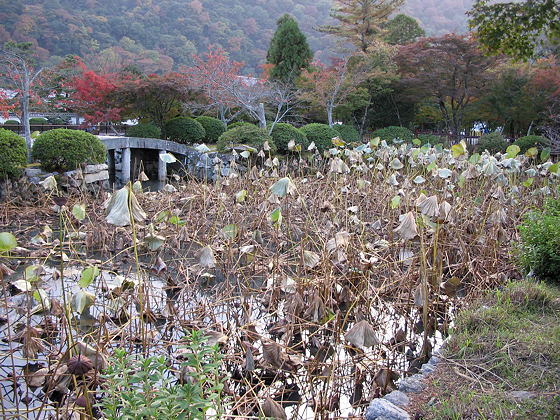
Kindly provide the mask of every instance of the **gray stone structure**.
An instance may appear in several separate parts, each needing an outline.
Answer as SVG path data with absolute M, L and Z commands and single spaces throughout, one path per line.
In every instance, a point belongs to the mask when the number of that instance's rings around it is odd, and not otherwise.
M 226 176 L 231 173 L 230 168 L 230 162 L 235 158 L 230 154 L 223 154 L 214 152 L 200 153 L 193 147 L 167 140 L 147 138 L 104 136 L 98 136 L 107 149 L 108 155 L 107 163 L 109 167 L 109 172 L 113 177 L 118 167 L 118 159 L 115 155 L 115 151 L 120 151 L 120 179 L 123 184 L 131 180 L 131 171 L 132 149 L 149 149 L 158 151 L 158 157 L 165 153 L 169 152 L 176 156 L 180 164 L 172 165 L 199 179 L 215 180 L 219 176 Z M 158 158 L 158 181 L 165 181 L 167 176 L 167 164 L 160 158 Z M 245 170 L 243 166 L 238 166 L 237 170 Z

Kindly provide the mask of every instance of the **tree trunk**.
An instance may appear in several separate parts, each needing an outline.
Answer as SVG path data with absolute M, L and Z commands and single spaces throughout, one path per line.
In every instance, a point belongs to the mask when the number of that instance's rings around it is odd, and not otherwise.
M 332 129 L 333 123 L 333 116 L 332 118 L 333 110 L 333 106 L 329 104 L 327 104 L 327 110 L 328 124 Z
M 259 125 L 261 128 L 266 129 L 266 118 L 265 114 L 264 105 L 263 103 L 259 103 L 258 113 Z
M 529 127 L 527 132 L 527 136 L 529 136 L 531 132 L 533 126 L 534 120 L 532 120 Z
M 21 102 L 21 122 L 24 128 L 24 135 L 27 146 L 27 157 L 28 163 L 31 163 L 31 153 L 32 143 L 30 127 L 29 120 L 29 90 L 27 89 L 22 93 Z

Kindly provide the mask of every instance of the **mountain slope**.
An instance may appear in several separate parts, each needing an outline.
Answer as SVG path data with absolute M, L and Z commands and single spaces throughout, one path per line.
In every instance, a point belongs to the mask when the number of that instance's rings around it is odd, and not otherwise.
M 124 64 L 132 63 L 149 72 L 166 71 L 190 64 L 192 54 L 205 52 L 210 44 L 223 47 L 235 61 L 246 61 L 245 72 L 253 72 L 264 62 L 270 39 L 276 29 L 276 20 L 285 13 L 293 15 L 304 33 L 312 50 L 324 60 L 331 53 L 327 50 L 333 45 L 333 39 L 312 29 L 328 22 L 332 0 L 17 0 L 0 0 L 0 43 L 9 40 L 34 42 L 41 59 L 53 62 L 67 54 L 80 55 L 97 67 L 117 68 Z M 473 0 L 410 0 L 402 11 L 419 19 L 428 34 L 439 34 L 454 30 L 465 30 L 465 12 Z

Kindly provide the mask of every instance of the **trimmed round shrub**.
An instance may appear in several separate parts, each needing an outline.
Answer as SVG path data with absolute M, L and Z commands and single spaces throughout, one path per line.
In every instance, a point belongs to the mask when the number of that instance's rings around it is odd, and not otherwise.
M 200 123 L 193 119 L 188 117 L 177 117 L 165 122 L 165 128 L 166 134 L 169 139 L 183 144 L 190 144 L 199 142 L 203 140 L 206 134 L 204 128 Z
M 46 118 L 40 117 L 34 117 L 29 119 L 29 124 L 40 125 L 48 123 L 48 121 Z
M 339 136 L 338 132 L 326 124 L 312 123 L 299 128 L 306 136 L 309 143 L 314 142 L 317 149 L 320 153 L 333 147 L 332 138 Z
M 0 149 L 3 153 L 0 153 L 0 178 L 4 178 L 7 176 L 11 178 L 16 178 L 20 177 L 27 162 L 27 147 L 24 139 L 12 131 L 0 128 Z
M 309 145 L 309 142 L 305 134 L 290 124 L 286 123 L 276 123 L 272 131 L 271 135 L 277 148 L 278 152 L 282 154 L 286 154 L 291 152 L 288 148 L 288 143 L 293 139 L 296 145 L 301 145 L 302 151 L 305 151 Z
M 156 126 L 152 123 L 140 123 L 133 126 L 126 127 L 126 136 L 129 137 L 148 138 L 161 139 L 161 130 Z
M 340 137 L 344 142 L 348 143 L 359 142 L 360 140 L 360 135 L 358 131 L 354 126 L 343 124 L 335 124 L 332 128 L 338 132 Z
M 376 130 L 372 134 L 373 139 L 374 138 L 379 136 L 381 140 L 385 140 L 388 144 L 392 144 L 395 139 L 399 139 L 405 142 L 411 143 L 414 138 L 414 133 L 410 130 L 404 127 L 396 126 L 390 126 Z
M 77 169 L 82 163 L 91 164 L 99 164 L 105 162 L 105 147 L 101 141 L 95 136 L 87 132 L 79 130 L 61 129 L 54 129 L 42 133 L 35 140 L 32 149 L 32 157 L 40 162 L 42 168 L 48 171 L 58 171 L 60 172 Z
M 250 124 L 248 125 L 242 125 L 226 131 L 219 138 L 217 144 L 217 151 L 226 151 L 231 144 L 241 144 L 251 146 L 260 149 L 267 140 L 273 153 L 277 150 L 272 137 L 267 135 L 266 131 L 254 125 Z
M 47 117 L 48 124 L 58 125 L 62 125 L 69 124 L 70 122 L 70 117 L 66 116 L 60 117 L 62 116 L 51 116 Z
M 525 153 L 531 148 L 536 147 L 539 151 L 549 146 L 550 142 L 545 137 L 534 135 L 530 135 L 528 136 L 524 136 L 517 139 L 513 144 L 519 146 L 521 153 Z
M 15 125 L 20 124 L 19 121 L 10 119 L 4 122 L 4 125 Z
M 207 116 L 198 116 L 195 120 L 201 124 L 205 130 L 205 135 L 204 140 L 209 143 L 216 143 L 221 135 L 226 131 L 226 127 L 224 123 L 220 120 L 216 118 Z
M 227 125 L 227 131 L 240 126 L 247 125 L 256 126 L 255 124 L 243 121 L 239 121 Z
M 505 152 L 509 144 L 500 133 L 496 132 L 492 132 L 484 135 L 480 137 L 476 145 L 476 151 L 481 152 L 485 150 L 492 154 Z

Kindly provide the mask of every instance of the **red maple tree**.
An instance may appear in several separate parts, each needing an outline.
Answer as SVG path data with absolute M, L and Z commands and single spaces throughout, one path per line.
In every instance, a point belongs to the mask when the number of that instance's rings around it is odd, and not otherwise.
M 73 78 L 70 83 L 71 92 L 69 98 L 65 102 L 68 107 L 82 115 L 85 120 L 84 125 L 95 125 L 101 123 L 113 123 L 121 120 L 121 115 L 123 108 L 117 103 L 114 93 L 122 84 L 124 79 L 122 74 L 107 74 L 99 73 L 87 68 L 83 61 L 78 59 L 76 65 L 80 71 L 78 75 Z

